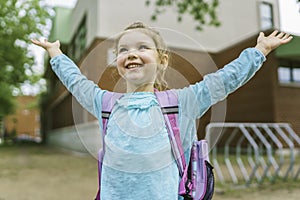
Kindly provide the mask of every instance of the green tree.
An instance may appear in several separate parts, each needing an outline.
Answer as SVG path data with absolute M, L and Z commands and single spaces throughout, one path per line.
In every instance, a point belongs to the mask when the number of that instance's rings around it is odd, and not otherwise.
M 38 80 L 33 70 L 34 60 L 33 54 L 29 51 L 30 40 L 28 39 L 35 37 L 35 38 L 45 34 L 44 32 L 50 19 L 51 8 L 47 7 L 44 0 L 0 0 L 0 140 L 3 133 L 3 129 L 2 120 L 4 116 L 13 112 L 14 111 L 13 90 L 20 87 L 22 83 L 27 82 L 33 83 Z
M 217 8 L 219 4 L 219 0 L 146 0 L 146 5 L 149 6 L 153 4 L 155 8 L 151 18 L 153 19 L 151 20 L 156 20 L 158 16 L 159 15 L 165 12 L 168 7 L 175 7 L 177 10 L 178 15 L 177 19 L 180 23 L 183 19 L 183 14 L 187 14 L 191 15 L 196 22 L 197 24 L 195 28 L 198 30 L 202 30 L 205 25 L 210 26 L 220 26 L 220 22 L 217 17 L 216 12 L 216 8 Z

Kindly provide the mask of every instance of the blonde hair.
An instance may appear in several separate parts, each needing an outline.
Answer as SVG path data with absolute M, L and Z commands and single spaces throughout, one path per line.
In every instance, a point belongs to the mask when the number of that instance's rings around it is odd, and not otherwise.
M 158 55 L 160 60 L 163 61 L 162 59 L 167 55 L 169 59 L 169 51 L 162 37 L 158 31 L 153 28 L 148 26 L 141 22 L 135 22 L 124 29 L 124 32 L 120 34 L 117 38 L 115 42 L 115 46 L 114 47 L 116 55 L 117 53 L 117 49 L 119 41 L 124 34 L 129 30 L 134 30 L 136 29 L 146 34 L 150 37 L 151 37 L 155 44 Z M 158 67 L 157 76 L 155 81 L 154 86 L 157 90 L 162 91 L 168 89 L 168 85 L 166 80 L 165 79 L 165 75 L 167 67 L 162 64 L 159 64 Z

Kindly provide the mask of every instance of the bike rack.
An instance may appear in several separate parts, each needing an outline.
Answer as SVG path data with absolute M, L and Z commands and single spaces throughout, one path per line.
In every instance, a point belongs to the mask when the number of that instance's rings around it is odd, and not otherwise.
M 286 180 L 289 178 L 296 180 L 300 177 L 300 167 L 296 169 L 296 163 L 299 162 L 299 154 L 296 149 L 300 149 L 300 137 L 296 134 L 288 123 L 210 123 L 206 128 L 206 138 L 212 150 L 212 162 L 215 168 L 217 180 L 224 184 L 230 182 L 236 185 L 241 183 L 245 183 L 247 187 L 253 182 L 260 184 L 267 180 L 274 182 L 279 179 Z M 226 170 L 228 175 L 223 175 Z

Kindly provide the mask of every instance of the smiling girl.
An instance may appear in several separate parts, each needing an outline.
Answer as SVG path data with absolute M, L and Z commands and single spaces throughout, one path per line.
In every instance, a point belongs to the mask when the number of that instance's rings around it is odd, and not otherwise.
M 131 200 L 171 200 L 182 199 L 178 194 L 178 186 L 180 179 L 178 169 L 173 157 L 167 131 L 162 113 L 154 93 L 155 89 L 164 91 L 167 87 L 164 77 L 168 64 L 169 57 L 168 50 L 160 34 L 154 29 L 139 22 L 131 25 L 122 32 L 116 40 L 115 48 L 117 68 L 120 75 L 126 80 L 127 92 L 115 103 L 107 125 L 107 133 L 105 137 L 105 152 L 101 180 L 101 199 L 108 200 L 118 200 L 122 199 Z M 180 135 L 185 153 L 186 162 L 188 163 L 191 146 L 196 137 L 196 127 L 195 120 L 199 118 L 214 104 L 222 100 L 253 77 L 260 68 L 270 52 L 277 47 L 290 41 L 292 37 L 287 34 L 275 31 L 267 37 L 260 33 L 255 47 L 245 49 L 239 57 L 216 72 L 205 76 L 203 80 L 186 88 L 174 90 L 178 97 L 179 115 L 178 122 L 180 131 Z M 61 52 L 59 41 L 53 42 L 32 40 L 33 43 L 44 48 L 50 55 L 52 68 L 59 78 L 67 88 L 77 99 L 79 103 L 99 120 L 99 124 L 102 128 L 101 114 L 103 93 L 107 92 L 81 74 L 79 68 L 65 55 Z

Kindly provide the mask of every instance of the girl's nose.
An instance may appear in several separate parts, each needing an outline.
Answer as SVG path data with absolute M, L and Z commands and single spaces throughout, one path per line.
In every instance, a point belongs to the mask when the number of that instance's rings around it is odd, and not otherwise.
M 138 57 L 135 51 L 133 50 L 132 50 L 128 52 L 128 59 L 134 59 L 138 58 Z

